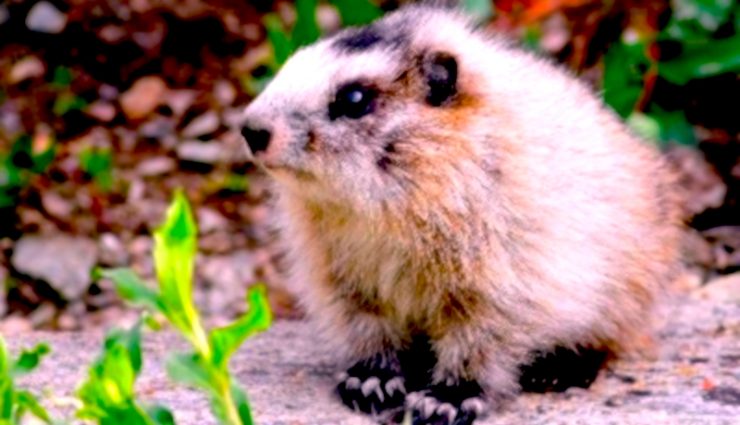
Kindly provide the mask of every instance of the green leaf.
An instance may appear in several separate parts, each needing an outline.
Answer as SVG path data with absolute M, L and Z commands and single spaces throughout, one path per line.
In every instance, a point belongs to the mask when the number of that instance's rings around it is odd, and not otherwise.
M 109 279 L 113 282 L 120 296 L 124 299 L 135 304 L 142 305 L 152 310 L 166 315 L 165 307 L 161 301 L 157 292 L 149 288 L 146 283 L 139 278 L 134 271 L 128 268 L 106 269 L 100 272 L 102 277 Z
M 9 355 L 4 338 L 0 334 L 0 377 L 3 377 L 3 379 L 9 379 L 10 371 L 11 364 Z
M 52 85 L 59 89 L 68 87 L 72 82 L 74 77 L 73 72 L 70 68 L 62 66 L 55 67 L 52 83 Z
M 33 394 L 27 391 L 18 391 L 15 395 L 17 407 L 19 411 L 19 416 L 27 411 L 47 424 L 52 424 L 52 419 L 48 413 Z
M 656 142 L 660 140 L 660 124 L 653 118 L 641 112 L 632 112 L 627 119 L 626 122 L 635 134 L 646 140 Z
M 97 185 L 105 191 L 111 190 L 113 183 L 113 174 L 112 176 L 113 162 L 112 151 L 108 148 L 88 148 L 80 152 L 79 160 L 82 171 L 93 177 Z
M 378 6 L 367 0 L 329 0 L 335 6 L 340 16 L 343 26 L 354 26 L 367 24 L 382 16 L 383 12 Z
M 235 385 L 232 385 L 231 390 L 231 395 L 236 405 L 239 416 L 243 425 L 253 425 L 253 421 L 249 404 L 246 393 L 239 387 Z
M 85 108 L 88 104 L 86 100 L 72 93 L 61 93 L 56 99 L 52 108 L 53 113 L 58 116 L 62 116 L 71 111 L 76 110 L 81 110 Z
M 693 25 L 710 33 L 716 31 L 729 17 L 734 2 L 730 0 L 672 0 L 673 14 L 671 18 L 671 24 L 675 23 L 686 25 Z
M 298 48 L 312 43 L 319 39 L 321 32 L 316 17 L 318 0 L 296 0 L 295 6 L 297 15 L 295 25 L 291 34 L 291 39 L 293 50 L 297 50 Z
M 265 330 L 270 326 L 272 317 L 268 302 L 265 293 L 265 288 L 260 285 L 250 288 L 248 295 L 248 299 L 249 309 L 247 313 L 236 321 L 226 326 L 212 330 L 210 336 L 210 342 L 213 352 L 213 361 L 214 366 L 221 370 L 225 370 L 229 359 L 242 343 L 245 339 L 254 334 Z
M 29 350 L 24 349 L 11 368 L 11 375 L 16 376 L 22 375 L 30 372 L 38 366 L 43 356 L 47 355 L 51 351 L 48 345 L 49 344 L 41 343 Z
M 195 345 L 200 353 L 209 353 L 207 340 L 192 300 L 193 270 L 197 244 L 197 229 L 191 209 L 182 191 L 177 191 L 167 212 L 165 222 L 154 234 L 155 245 L 153 251 L 155 266 L 160 288 L 160 300 L 165 306 L 165 314 L 172 324 L 176 327 Z
M 493 15 L 492 0 L 463 0 L 462 3 L 463 9 L 473 16 L 477 22 L 485 22 L 491 19 Z
M 166 365 L 168 376 L 173 380 L 187 385 L 193 387 L 203 389 L 210 391 L 215 391 L 213 377 L 208 365 L 204 360 L 202 356 L 196 353 L 181 353 L 170 356 L 167 360 Z
M 645 53 L 646 49 L 645 43 L 639 42 L 631 44 L 620 42 L 611 46 L 604 58 L 604 77 L 603 81 L 604 101 L 616 111 L 621 117 L 626 118 L 631 113 L 640 97 L 643 89 L 643 80 L 644 74 L 651 64 Z
M 170 410 L 165 407 L 158 405 L 150 406 L 145 408 L 146 414 L 152 421 L 156 425 L 175 425 L 175 420 L 173 415 Z
M 693 127 L 687 120 L 684 112 L 680 110 L 669 112 L 654 106 L 648 112 L 650 117 L 658 122 L 660 129 L 660 140 L 664 143 L 676 143 L 689 146 L 695 146 L 697 142 Z
M 672 60 L 659 63 L 659 74 L 667 80 L 675 84 L 683 85 L 694 79 L 709 77 L 725 73 L 740 72 L 740 33 L 730 38 L 717 40 L 705 43 L 690 45 L 685 45 L 680 56 Z
M 263 24 L 266 30 L 268 39 L 272 48 L 275 62 L 277 66 L 284 64 L 293 52 L 293 48 L 288 34 L 285 30 L 282 22 L 278 16 L 274 14 L 267 14 L 263 19 Z

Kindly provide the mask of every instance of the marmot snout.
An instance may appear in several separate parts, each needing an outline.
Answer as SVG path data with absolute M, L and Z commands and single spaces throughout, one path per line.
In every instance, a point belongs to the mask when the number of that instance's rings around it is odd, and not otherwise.
M 656 150 L 632 136 L 622 123 L 584 86 L 555 66 L 476 29 L 458 13 L 433 7 L 417 6 L 403 9 L 365 27 L 348 29 L 297 52 L 260 96 L 246 109 L 244 134 L 258 163 L 274 178 L 278 216 L 291 262 L 290 278 L 306 308 L 350 366 L 337 389 L 346 405 L 367 412 L 411 410 L 416 423 L 469 423 L 486 410 L 486 403 L 521 389 L 560 390 L 570 385 L 588 386 L 608 353 L 618 354 L 643 340 L 654 299 L 676 270 L 680 229 L 678 208 L 671 193 L 671 178 Z

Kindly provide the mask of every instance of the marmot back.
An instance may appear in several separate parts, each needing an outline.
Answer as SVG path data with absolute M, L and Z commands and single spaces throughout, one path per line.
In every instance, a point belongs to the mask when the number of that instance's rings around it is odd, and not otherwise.
M 486 410 L 486 405 L 520 389 L 555 390 L 590 384 L 607 355 L 633 348 L 646 338 L 654 298 L 672 277 L 678 263 L 680 222 L 669 173 L 654 148 L 636 139 L 591 92 L 562 69 L 474 28 L 466 18 L 447 9 L 413 5 L 365 27 L 348 29 L 297 52 L 266 89 L 246 110 L 243 132 L 255 159 L 275 179 L 279 220 L 291 258 L 291 281 L 308 311 L 350 366 L 336 389 L 348 406 L 370 413 L 412 411 L 416 423 L 469 423 Z M 559 370 L 558 358 L 584 366 L 578 370 Z

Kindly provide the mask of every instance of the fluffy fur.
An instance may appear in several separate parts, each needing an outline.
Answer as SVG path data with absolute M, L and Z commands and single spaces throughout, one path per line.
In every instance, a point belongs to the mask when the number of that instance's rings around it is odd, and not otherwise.
M 427 339 L 435 359 L 429 385 L 451 385 L 464 381 L 478 382 L 489 399 L 517 391 L 519 366 L 532 360 L 533 353 L 560 348 L 593 347 L 619 353 L 645 339 L 656 294 L 671 278 L 677 262 L 680 223 L 677 205 L 671 193 L 671 178 L 656 150 L 633 135 L 589 90 L 564 71 L 493 36 L 474 29 L 465 16 L 435 7 L 415 6 L 393 13 L 365 29 L 349 29 L 297 52 L 246 112 L 247 122 L 271 129 L 270 146 L 254 158 L 275 179 L 279 222 L 291 260 L 290 280 L 308 312 L 333 343 L 332 348 L 352 363 L 405 350 L 420 335 Z M 327 109 L 340 86 L 355 80 L 370 85 L 379 92 L 371 113 L 359 119 L 329 119 Z M 457 66 L 456 91 L 450 99 L 437 107 L 424 100 L 429 86 L 422 71 L 425 58 L 440 53 L 453 57 Z

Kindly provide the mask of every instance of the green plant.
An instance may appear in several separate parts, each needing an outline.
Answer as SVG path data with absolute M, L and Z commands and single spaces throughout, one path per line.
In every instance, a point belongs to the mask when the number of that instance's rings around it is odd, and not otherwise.
M 49 424 L 53 423 L 52 419 L 48 413 L 41 405 L 36 397 L 31 392 L 17 388 L 14 383 L 14 378 L 29 373 L 38 366 L 43 356 L 51 352 L 47 344 L 39 344 L 29 350 L 23 350 L 17 358 L 12 359 L 7 350 L 4 339 L 0 335 L 0 425 L 13 425 L 20 424 L 23 417 L 27 414 L 31 414 L 43 422 Z
M 56 152 L 52 138 L 44 139 L 45 143 L 34 143 L 31 137 L 27 135 L 21 135 L 13 142 L 10 152 L 4 155 L 0 152 L 0 208 L 7 207 L 13 207 L 17 204 L 20 193 L 30 182 L 32 177 L 45 172 L 53 160 Z
M 139 323 L 128 331 L 114 330 L 106 336 L 102 356 L 92 364 L 89 370 L 87 379 L 78 390 L 78 396 L 84 406 L 77 412 L 78 418 L 93 420 L 102 425 L 128 424 L 133 425 L 174 425 L 174 418 L 169 410 L 159 405 L 143 407 L 135 401 L 134 382 L 142 367 L 141 340 L 141 324 Z
M 78 96 L 71 91 L 71 85 L 74 80 L 74 73 L 69 67 L 59 66 L 54 71 L 53 78 L 50 85 L 57 93 L 52 110 L 55 115 L 62 116 L 71 111 L 84 109 L 89 104 L 86 100 Z
M 322 34 L 316 17 L 318 5 L 318 0 L 297 0 L 295 4 L 296 12 L 296 20 L 292 29 L 288 30 L 277 14 L 268 14 L 262 19 L 273 54 L 271 60 L 267 65 L 268 72 L 258 76 L 252 76 L 242 84 L 251 94 L 256 95 L 269 81 L 293 53 L 301 47 L 312 43 L 319 39 Z M 365 25 L 383 15 L 383 11 L 370 0 L 330 0 L 331 4 L 336 8 L 343 26 Z M 478 0 L 470 3 L 482 2 Z
M 113 185 L 113 160 L 111 148 L 100 148 L 90 147 L 82 150 L 79 154 L 79 159 L 80 169 L 92 178 L 97 185 L 104 191 L 108 191 L 112 189 Z
M 640 123 L 636 130 L 658 129 L 652 132 L 664 143 L 675 142 L 691 145 L 696 143 L 692 127 L 681 110 L 667 111 L 651 101 L 651 90 L 657 78 L 680 87 L 692 81 L 716 76 L 721 74 L 740 72 L 740 4 L 727 0 L 718 1 L 700 0 L 675 0 L 671 2 L 672 8 L 671 18 L 663 29 L 640 33 L 628 30 L 617 43 L 611 46 L 604 59 L 604 78 L 603 85 L 605 101 L 620 115 L 629 122 Z M 659 46 L 670 46 L 676 53 L 667 57 Z M 639 113 L 643 116 L 632 119 L 631 115 Z
M 159 290 L 151 290 L 131 269 L 115 269 L 103 271 L 102 276 L 113 280 L 122 297 L 163 315 L 191 345 L 193 351 L 172 356 L 168 361 L 168 373 L 172 379 L 203 390 L 209 394 L 213 411 L 222 424 L 245 425 L 253 423 L 246 395 L 242 389 L 235 384 L 228 370 L 229 359 L 246 338 L 269 327 L 272 318 L 262 286 L 254 287 L 248 293 L 249 310 L 247 314 L 227 326 L 213 329 L 209 332 L 204 328 L 192 299 L 193 272 L 197 243 L 197 228 L 190 208 L 182 192 L 177 192 L 164 223 L 155 233 L 154 258 Z

